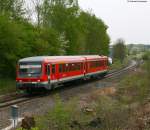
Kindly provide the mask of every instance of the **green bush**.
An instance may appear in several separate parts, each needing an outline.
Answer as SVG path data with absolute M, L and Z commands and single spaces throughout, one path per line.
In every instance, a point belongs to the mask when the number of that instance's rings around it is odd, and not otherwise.
M 150 51 L 145 52 L 142 56 L 142 59 L 145 60 L 150 60 Z
M 113 70 L 120 69 L 128 65 L 129 60 L 127 58 L 123 60 L 125 61 L 121 62 L 120 60 L 114 59 L 113 60 L 113 64 L 111 64 L 110 69 Z
M 48 112 L 45 116 L 42 116 L 37 118 L 38 126 L 40 130 L 66 130 L 68 129 L 68 124 L 67 124 L 70 120 L 71 119 L 70 114 L 69 110 L 68 112 L 67 109 L 64 104 L 57 95 L 56 99 L 56 103 L 53 109 Z
M 60 96 L 56 96 L 56 103 L 53 109 L 49 111 L 46 115 L 42 116 L 36 118 L 37 123 L 36 123 L 38 128 L 41 130 L 72 130 L 70 129 L 77 130 L 81 128 L 79 127 L 86 127 L 85 124 L 92 120 L 93 116 L 94 115 L 88 114 L 83 112 L 79 106 L 76 104 L 78 104 L 78 100 L 75 98 L 70 101 L 66 103 L 63 103 L 59 97 Z M 75 124 L 74 128 L 71 128 L 72 122 L 76 122 L 79 124 Z

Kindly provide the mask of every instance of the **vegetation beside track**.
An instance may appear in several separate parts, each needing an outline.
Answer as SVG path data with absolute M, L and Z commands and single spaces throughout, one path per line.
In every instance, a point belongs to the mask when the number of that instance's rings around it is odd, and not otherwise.
M 16 90 L 16 86 L 15 79 L 9 79 L 3 78 L 5 79 L 0 79 L 0 95 L 3 94 L 1 95 L 13 92 L 17 91 Z
M 36 121 L 36 126 L 35 130 L 100 130 L 98 129 L 105 130 L 124 130 L 122 129 L 131 130 L 148 130 L 150 127 L 150 102 L 149 104 L 150 96 L 150 80 L 149 82 L 150 76 L 150 61 L 145 61 L 145 63 L 128 76 L 127 76 L 120 82 L 116 85 L 110 88 L 105 88 L 96 92 L 91 92 L 88 94 L 77 98 L 71 99 L 67 102 L 63 102 L 57 94 L 56 98 L 56 102 L 55 107 L 43 116 L 35 117 Z
M 110 65 L 110 70 L 113 70 L 111 71 L 116 70 L 126 67 L 129 63 L 129 61 L 132 59 L 128 58 L 125 58 L 123 62 L 119 61 L 121 60 L 115 59 L 113 60 L 113 64 Z

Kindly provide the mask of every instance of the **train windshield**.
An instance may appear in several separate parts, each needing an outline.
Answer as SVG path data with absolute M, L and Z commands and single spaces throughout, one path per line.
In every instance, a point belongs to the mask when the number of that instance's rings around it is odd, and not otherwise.
M 19 66 L 19 76 L 22 77 L 37 77 L 41 76 L 42 71 L 42 67 L 41 63 L 31 63 L 25 62 L 27 63 L 20 63 Z

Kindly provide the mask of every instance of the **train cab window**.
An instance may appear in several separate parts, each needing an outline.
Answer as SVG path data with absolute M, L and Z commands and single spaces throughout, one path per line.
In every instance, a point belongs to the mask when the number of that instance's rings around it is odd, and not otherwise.
M 52 65 L 52 74 L 55 74 L 55 65 Z
M 45 69 L 47 69 L 45 71 L 47 75 L 50 75 L 50 65 L 46 65 Z

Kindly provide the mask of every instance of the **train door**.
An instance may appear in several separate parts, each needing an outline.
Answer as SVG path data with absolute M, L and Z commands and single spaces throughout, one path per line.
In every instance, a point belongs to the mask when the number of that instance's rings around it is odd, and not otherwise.
M 63 81 L 68 75 L 67 70 L 68 64 L 66 64 L 62 63 L 64 64 L 59 64 L 59 81 Z
M 52 67 L 51 74 L 51 78 L 52 80 L 56 80 L 56 65 L 54 64 L 52 64 L 52 65 L 51 69 Z
M 46 67 L 46 73 L 49 86 L 50 84 L 50 64 L 47 64 Z
M 60 81 L 62 77 L 63 71 L 63 66 L 64 65 L 60 64 L 58 66 L 59 75 L 58 73 L 58 80 Z
M 83 63 L 84 74 L 85 76 L 88 72 L 88 65 L 87 61 Z

